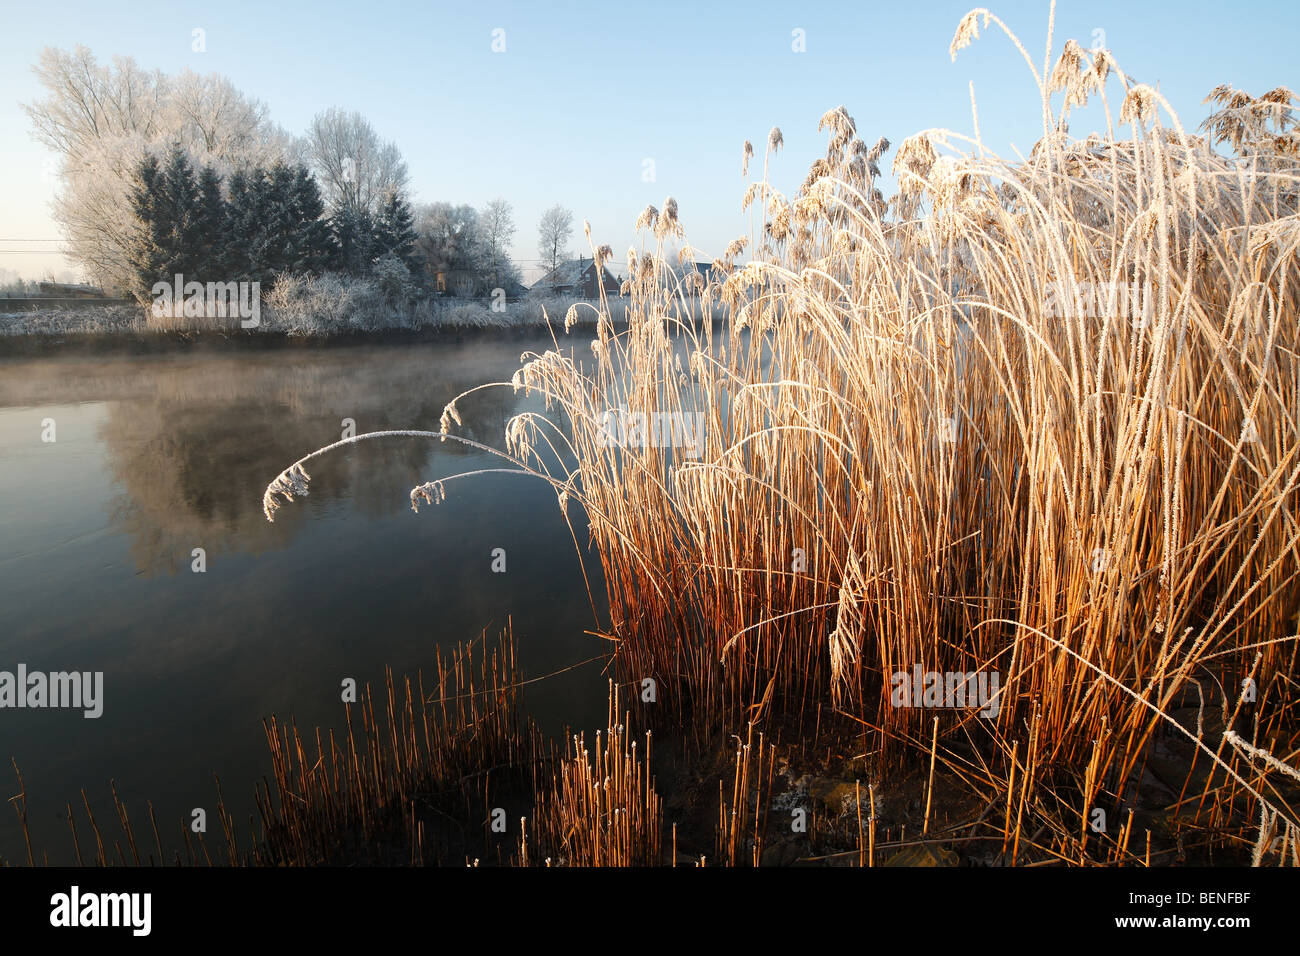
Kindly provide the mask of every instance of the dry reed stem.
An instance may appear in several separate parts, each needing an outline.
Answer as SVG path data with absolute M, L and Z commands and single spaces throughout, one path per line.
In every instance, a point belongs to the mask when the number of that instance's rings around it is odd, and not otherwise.
M 658 680 L 666 712 L 698 731 L 815 713 L 817 737 L 826 711 L 883 731 L 883 759 L 897 763 L 924 752 L 925 708 L 891 706 L 890 675 L 911 670 L 999 673 L 1002 687 L 996 717 L 945 723 L 933 754 L 958 732 L 981 753 L 980 786 L 1006 791 L 1003 837 L 1017 860 L 1022 841 L 1083 861 L 1125 858 L 1131 822 L 1117 839 L 1089 840 L 1082 820 L 1101 794 L 1120 805 L 1135 785 L 1154 744 L 1207 676 L 1222 686 L 1225 728 L 1244 709 L 1234 690 L 1247 678 L 1257 690 L 1248 716 L 1283 755 L 1300 740 L 1292 704 L 1300 564 L 1300 163 L 1288 89 L 1256 97 L 1219 87 L 1201 135 L 1187 132 L 1156 90 L 1128 80 L 1111 55 L 1067 43 L 1059 61 L 1036 66 L 1004 23 L 980 10 L 961 21 L 953 55 L 994 22 L 1026 60 L 1042 100 L 1043 136 L 1028 156 L 1011 162 L 948 130 L 929 130 L 901 142 L 894 159 L 899 192 L 887 201 L 876 186 L 887 141 L 868 147 L 843 107 L 825 114 L 829 145 L 795 196 L 781 196 L 764 177 L 746 189 L 753 227 L 718 260 L 718 280 L 691 289 L 667 263 L 676 220 L 647 209 L 645 241 L 631 253 L 627 326 L 616 331 L 602 296 L 590 364 L 560 348 L 526 356 L 509 386 L 543 395 L 554 417 L 524 413 L 508 423 L 505 458 L 584 510 L 604 570 L 612 636 L 623 673 Z M 1229 787 L 1188 779 L 1218 827 L 1247 833 L 1263 810 L 1296 824 L 1297 808 L 1265 788 L 1266 762 L 1235 769 L 1209 750 Z M 703 444 L 607 441 L 606 411 L 619 406 L 649 416 L 703 416 Z M 1096 97 L 1105 105 L 1106 131 L 1077 140 L 1063 131 L 1069 113 Z M 733 779 L 732 821 L 720 795 L 720 858 L 736 861 L 743 808 Z M 1078 805 L 1057 801 L 1054 781 L 1087 767 Z M 268 508 L 303 481 L 292 465 L 268 491 Z M 415 490 L 437 501 L 447 481 Z M 728 317 L 715 332 L 714 306 Z

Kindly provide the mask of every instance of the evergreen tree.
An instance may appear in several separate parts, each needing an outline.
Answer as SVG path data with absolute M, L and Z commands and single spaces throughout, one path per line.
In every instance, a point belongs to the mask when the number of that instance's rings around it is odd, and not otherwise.
M 293 206 L 301 237 L 301 259 L 304 271 L 318 274 L 328 269 L 334 254 L 334 246 L 328 224 L 323 217 L 324 202 L 316 179 L 305 166 L 297 165 L 294 171 L 294 178 L 291 189 Z
M 177 144 L 173 143 L 162 175 L 162 195 L 163 213 L 169 225 L 164 249 L 169 261 L 169 272 L 182 274 L 186 281 L 199 280 L 198 271 L 200 250 L 202 242 L 202 222 L 200 194 L 193 167 L 186 152 Z
M 248 281 L 254 279 L 254 263 L 250 255 L 248 238 L 256 227 L 256 211 L 254 207 L 254 182 L 259 175 L 256 171 L 250 172 L 241 169 L 233 173 L 228 182 L 227 221 L 229 240 L 226 258 L 231 280 Z
M 203 273 L 204 281 L 230 281 L 232 268 L 231 257 L 232 236 L 229 230 L 229 211 L 222 193 L 220 176 L 212 166 L 205 165 L 198 176 L 199 204 L 199 224 L 200 244 L 198 252 L 198 267 Z
M 230 226 L 234 242 L 237 246 L 240 278 L 268 283 L 281 273 L 318 274 L 331 266 L 335 251 L 328 223 L 322 219 L 323 205 L 315 180 L 304 166 L 277 163 L 269 169 L 257 169 L 235 173 L 230 180 Z
M 414 228 L 414 218 L 409 205 L 398 190 L 391 189 L 386 192 L 375 223 L 375 244 L 372 255 L 376 258 L 389 253 L 395 256 L 410 270 L 414 268 L 414 251 L 417 234 Z
M 161 169 L 156 157 L 149 153 L 138 164 L 130 195 L 131 208 L 137 222 L 136 233 L 128 248 L 127 255 L 132 269 L 135 291 L 144 298 L 150 295 L 152 286 L 165 270 L 165 236 L 169 229 L 164 219 L 161 201 Z
M 356 275 L 363 275 L 369 272 L 374 256 L 372 252 L 375 240 L 373 220 L 365 210 L 357 211 L 344 207 L 336 212 L 330 219 L 330 229 L 335 247 L 333 270 Z
M 260 171 L 253 190 L 254 228 L 247 238 L 251 258 L 255 266 L 256 278 L 265 283 L 272 281 L 277 274 L 293 271 L 297 257 L 295 226 L 293 219 L 291 188 L 293 175 L 284 164 L 278 163 L 269 170 Z
M 231 175 L 224 199 L 221 178 L 212 167 L 204 167 L 196 177 L 184 153 L 174 150 L 164 167 L 151 155 L 139 163 L 130 200 L 139 226 L 131 254 L 138 290 L 147 295 L 154 283 L 182 273 L 188 281 L 256 281 L 269 284 L 279 273 L 319 273 L 331 267 L 338 254 L 316 181 L 304 166 L 278 163 L 269 169 L 238 170 Z M 366 218 L 348 236 L 348 248 L 356 273 L 369 271 L 374 228 Z
M 204 230 L 202 198 L 192 165 L 184 151 L 174 144 L 165 165 L 160 165 L 155 157 L 148 156 L 138 165 L 130 199 L 137 223 L 136 236 L 129 254 L 138 294 L 149 298 L 154 282 L 171 281 L 176 274 L 181 274 L 185 281 L 202 281 L 197 273 L 201 263 Z

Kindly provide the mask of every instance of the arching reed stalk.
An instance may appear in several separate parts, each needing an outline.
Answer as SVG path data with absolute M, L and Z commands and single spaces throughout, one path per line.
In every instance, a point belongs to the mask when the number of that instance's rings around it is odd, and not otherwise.
M 590 365 L 555 350 L 527 357 L 511 385 L 542 394 L 557 417 L 521 414 L 507 428 L 507 457 L 585 508 L 603 566 L 619 660 L 631 675 L 658 679 L 662 699 L 685 718 L 730 722 L 811 713 L 822 703 L 874 734 L 892 760 L 929 756 L 931 713 L 890 703 L 891 674 L 998 671 L 1002 689 L 996 715 L 940 714 L 938 759 L 1007 811 L 1007 829 L 1027 811 L 1050 817 L 1061 858 L 1138 859 L 1126 847 L 1132 829 L 1087 838 L 1088 810 L 1130 801 L 1157 734 L 1188 707 L 1200 707 L 1196 737 L 1215 754 L 1209 775 L 1188 769 L 1179 809 L 1249 829 L 1260 819 L 1294 828 L 1300 816 L 1282 770 L 1298 751 L 1295 701 L 1300 559 L 1300 145 L 1286 88 L 1255 97 L 1220 86 L 1199 135 L 1186 130 L 1157 91 L 1125 77 L 1111 54 L 1069 43 L 1040 70 L 1002 22 L 980 9 L 960 21 L 953 56 L 994 23 L 1028 61 L 1043 103 L 1044 135 L 1027 157 L 1011 162 L 946 130 L 929 130 L 901 142 L 893 162 L 899 192 L 887 201 L 876 186 L 888 140 L 867 145 L 842 106 L 824 115 L 829 147 L 790 199 L 767 182 L 768 161 L 784 138 L 773 131 L 761 178 L 744 192 L 755 226 L 718 260 L 715 281 L 683 283 L 666 259 L 683 234 L 675 201 L 641 214 L 641 248 L 629 250 L 628 327 L 616 333 L 603 296 Z M 606 410 L 617 407 L 657 415 L 703 415 L 702 449 L 606 441 Z M 1065 131 L 1071 111 L 1097 97 L 1104 105 L 1107 130 L 1077 140 Z M 1207 688 L 1226 725 L 1214 739 L 1201 730 Z M 730 317 L 720 337 L 709 319 L 717 305 Z M 268 492 L 296 491 L 292 468 Z M 552 474 L 548 456 L 557 453 L 573 466 Z

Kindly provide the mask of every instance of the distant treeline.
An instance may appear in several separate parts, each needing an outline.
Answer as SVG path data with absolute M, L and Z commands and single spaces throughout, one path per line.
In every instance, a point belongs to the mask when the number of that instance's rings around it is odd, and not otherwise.
M 410 206 L 396 189 L 387 190 L 376 214 L 345 206 L 326 216 L 324 202 L 315 178 L 306 166 L 281 162 L 233 172 L 225 183 L 213 166 L 205 165 L 196 171 L 185 151 L 175 144 L 163 163 L 152 153 L 139 162 L 130 199 L 137 235 L 127 251 L 135 281 L 133 292 L 147 298 L 155 281 L 171 281 L 176 273 L 202 281 L 258 281 L 269 285 L 281 274 L 312 275 L 334 272 L 357 276 L 397 272 L 408 281 L 418 272 L 413 254 L 416 238 Z
M 363 292 L 372 285 L 388 298 L 415 300 L 431 293 L 478 298 L 500 287 L 513 297 L 523 290 L 509 252 L 516 228 L 508 201 L 496 198 L 481 207 L 444 202 L 412 205 L 406 164 L 395 143 L 384 141 L 362 114 L 331 108 L 318 113 L 301 135 L 295 136 L 273 123 L 265 104 L 239 91 L 225 77 L 183 71 L 176 75 L 144 70 L 128 56 L 103 64 L 86 48 L 44 50 L 34 71 L 46 95 L 23 104 L 37 138 L 60 159 L 53 213 L 67 240 L 67 254 L 85 278 L 110 294 L 148 294 L 154 281 L 172 280 L 177 272 L 204 281 L 258 281 L 305 280 L 328 275 Z M 572 214 L 565 213 L 549 236 L 567 239 Z M 568 255 L 561 240 L 546 245 L 553 259 Z

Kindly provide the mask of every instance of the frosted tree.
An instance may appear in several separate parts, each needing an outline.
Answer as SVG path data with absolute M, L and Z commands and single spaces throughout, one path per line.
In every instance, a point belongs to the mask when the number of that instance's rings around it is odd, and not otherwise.
M 192 156 L 216 163 L 219 172 L 228 172 L 231 164 L 269 166 L 278 161 L 290 161 L 294 150 L 292 136 L 270 121 L 267 107 L 262 102 L 244 96 L 225 77 L 218 75 L 200 75 L 186 69 L 170 83 L 162 108 L 163 126 L 169 136 L 180 141 Z
M 496 198 L 489 202 L 480 213 L 484 251 L 484 266 L 485 276 L 491 283 L 493 288 L 503 288 L 507 282 L 518 282 L 517 271 L 509 258 L 509 252 L 516 230 L 512 207 L 504 198 Z
M 36 138 L 64 157 L 73 158 L 85 155 L 95 145 L 107 139 L 123 136 L 137 136 L 148 142 L 157 131 L 167 87 L 166 77 L 158 71 L 143 72 L 131 58 L 114 57 L 113 67 L 99 65 L 89 48 L 78 46 L 71 54 L 54 48 L 45 48 L 32 72 L 48 92 L 47 98 L 22 106 L 33 123 Z
M 37 139 L 61 156 L 61 187 L 56 196 L 53 213 L 68 239 L 69 253 L 91 277 L 112 289 L 124 289 L 134 284 L 129 252 L 135 229 L 130 196 L 139 163 L 148 153 L 165 157 L 173 145 L 179 146 L 196 166 L 211 166 L 221 176 L 235 168 L 270 164 L 291 150 L 291 137 L 268 121 L 265 106 L 237 91 L 225 78 L 185 72 L 172 79 L 157 71 L 145 72 L 129 57 L 115 57 L 110 65 L 99 64 L 90 50 L 81 46 L 70 52 L 47 47 L 33 70 L 47 95 L 24 106 Z
M 573 225 L 573 217 L 571 211 L 558 204 L 544 211 L 539 223 L 539 251 L 543 264 L 549 270 L 553 270 L 572 256 L 566 245 L 572 235 Z
M 485 270 L 485 246 L 481 221 L 475 207 L 465 204 L 457 205 L 444 202 L 435 202 L 418 208 L 416 254 L 423 261 L 426 272 L 437 281 L 438 275 L 442 277 L 442 291 L 463 293 L 466 286 L 476 286 L 483 281 Z
M 395 144 L 382 142 L 370 123 L 359 113 L 332 108 L 316 115 L 308 129 L 303 146 L 304 159 L 317 177 L 331 212 L 335 214 L 346 212 L 354 218 L 377 215 L 386 196 L 392 191 L 404 193 L 408 180 L 407 166 Z
M 88 275 L 108 290 L 122 292 L 134 286 L 129 251 L 135 235 L 135 221 L 129 201 L 129 186 L 136 166 L 142 157 L 150 154 L 149 144 L 143 137 L 126 135 L 103 139 L 88 146 L 78 160 L 63 163 L 60 182 L 52 207 L 53 218 L 61 227 L 67 241 L 67 256 L 81 265 Z

